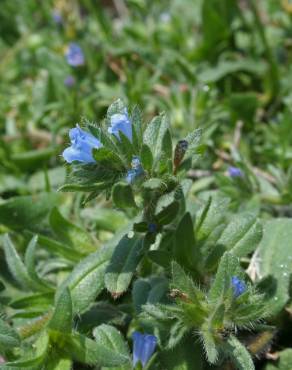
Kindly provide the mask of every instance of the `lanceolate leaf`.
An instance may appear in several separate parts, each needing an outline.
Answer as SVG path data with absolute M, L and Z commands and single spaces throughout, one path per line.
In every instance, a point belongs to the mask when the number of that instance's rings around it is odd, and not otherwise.
M 98 251 L 89 255 L 78 264 L 75 267 L 69 276 L 60 286 L 57 291 L 57 299 L 65 287 L 69 287 L 73 305 L 73 313 L 78 313 L 88 309 L 89 306 L 95 299 L 104 287 L 104 274 L 113 250 L 113 245 L 108 244 Z
M 227 354 L 230 356 L 232 361 L 236 366 L 238 370 L 254 370 L 255 368 L 251 357 L 249 353 L 242 343 L 235 337 L 231 335 L 227 342 L 226 347 Z
M 28 271 L 17 252 L 8 234 L 4 235 L 4 248 L 6 260 L 10 271 L 13 276 L 18 283 L 26 288 L 30 290 L 47 291 L 52 290 L 47 285 L 40 281 L 35 279 L 29 275 Z
M 145 171 L 151 172 L 153 164 L 153 156 L 151 150 L 149 146 L 145 144 L 142 145 L 140 156 L 142 165 Z
M 44 291 L 45 290 L 51 291 L 54 289 L 53 288 L 49 283 L 44 280 L 40 278 L 36 271 L 36 265 L 35 267 L 36 261 L 35 254 L 38 240 L 38 236 L 36 234 L 31 240 L 28 245 L 25 254 L 25 258 L 24 260 L 25 264 L 28 274 L 32 280 L 41 286 L 43 286 Z
M 1 319 L 0 320 L 0 350 L 3 349 L 10 349 L 14 347 L 16 347 L 20 345 L 20 339 L 16 331 Z
M 161 115 L 154 118 L 153 119 L 147 126 L 144 132 L 144 143 L 150 147 L 154 158 L 158 158 L 160 155 L 162 150 L 163 140 L 165 134 L 168 129 L 169 126 L 167 117 L 165 115 Z
M 262 237 L 262 228 L 261 224 L 255 215 L 248 213 L 243 213 L 238 215 L 233 215 L 231 220 L 224 229 L 221 228 L 214 246 L 212 245 L 210 252 L 206 260 L 206 267 L 209 271 L 217 266 L 218 261 L 225 251 L 229 250 L 234 256 L 243 257 L 255 250 Z M 213 234 L 213 239 L 215 239 L 215 234 Z
M 269 306 L 270 314 L 276 314 L 282 310 L 289 298 L 289 286 L 290 276 L 292 269 L 292 250 L 291 246 L 292 234 L 292 220 L 287 218 L 281 218 L 277 219 L 271 220 L 265 222 L 264 227 L 263 238 L 259 246 L 260 276 L 263 277 L 271 275 L 276 279 L 276 291 L 273 297 L 269 302 Z
M 126 234 L 120 241 L 115 250 L 112 257 L 109 265 L 107 268 L 105 276 L 105 284 L 107 289 L 111 292 L 113 296 L 117 297 L 127 290 L 132 278 L 135 271 L 139 263 L 143 256 L 143 254 L 147 247 L 145 245 L 145 239 L 140 235 L 135 235 L 130 239 Z
M 195 269 L 195 267 L 199 262 L 200 256 L 197 243 L 195 239 L 193 227 L 193 224 L 190 213 L 186 213 L 181 220 L 177 228 L 175 236 L 174 251 L 174 257 L 181 265 L 191 269 Z
M 21 230 L 25 229 L 32 230 L 40 230 L 42 222 L 51 210 L 56 204 L 58 200 L 59 196 L 54 193 L 47 193 L 34 196 L 21 196 L 10 199 L 0 205 L 0 223 L 14 230 Z
M 3 365 L 1 365 L 1 370 L 15 370 L 19 369 L 28 370 L 38 370 L 42 368 L 42 364 L 44 363 L 46 356 L 49 344 L 49 338 L 46 332 L 43 332 L 39 337 L 34 344 L 35 351 L 33 355 L 33 356 L 26 357 L 18 361 L 12 362 L 8 362 Z
M 87 232 L 80 227 L 73 224 L 64 218 L 61 214 L 57 208 L 54 208 L 50 215 L 50 224 L 54 232 L 59 239 L 65 243 L 72 246 L 75 249 L 81 253 L 87 253 L 95 251 L 96 249 L 92 240 Z
M 49 328 L 53 330 L 57 331 L 61 333 L 70 333 L 72 328 L 72 303 L 70 291 L 67 286 L 59 296 L 56 303 L 53 315 L 49 323 Z
M 125 361 L 127 358 L 129 363 L 130 359 L 129 352 L 129 349 L 121 333 L 114 327 L 110 325 L 102 324 L 94 329 L 93 331 L 93 335 L 95 339 L 96 342 L 105 346 L 108 350 L 112 350 L 115 354 L 119 354 L 121 357 L 125 357 Z
M 103 333 L 99 332 L 98 337 L 103 336 L 102 340 L 98 340 L 96 341 L 88 338 L 76 332 L 71 335 L 67 335 L 63 338 L 66 343 L 66 352 L 71 356 L 77 361 L 85 364 L 92 365 L 111 367 L 118 366 L 125 364 L 129 364 L 129 357 L 125 353 L 117 352 L 118 343 L 113 344 L 107 337 L 108 334 Z
M 219 245 L 223 245 L 226 249 L 231 251 L 235 256 L 242 257 L 255 250 L 262 237 L 262 228 L 260 223 L 256 216 L 252 214 L 248 213 L 244 213 L 237 216 L 233 216 L 231 222 L 227 226 L 221 235 L 217 243 Z
M 137 207 L 135 201 L 132 189 L 130 185 L 120 182 L 122 183 L 117 183 L 113 188 L 112 192 L 113 200 L 115 204 L 118 208 L 124 209 L 133 207 L 135 208 Z

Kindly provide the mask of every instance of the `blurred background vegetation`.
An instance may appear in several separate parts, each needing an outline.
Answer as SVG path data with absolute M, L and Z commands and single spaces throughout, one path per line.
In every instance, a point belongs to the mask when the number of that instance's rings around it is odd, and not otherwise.
M 106 107 L 117 98 L 121 98 L 132 107 L 137 104 L 146 112 L 146 120 L 163 109 L 170 116 L 174 135 L 181 137 L 193 128 L 202 127 L 204 134 L 205 156 L 189 176 L 198 180 L 193 193 L 206 189 L 218 187 L 236 200 L 244 197 L 264 208 L 272 206 L 272 213 L 290 214 L 292 175 L 291 165 L 292 155 L 291 105 L 292 101 L 292 34 L 291 30 L 292 4 L 287 0 L 160 0 L 58 0 L 52 1 L 24 0 L 2 0 L 0 10 L 0 96 L 0 192 L 3 200 L 15 195 L 31 194 L 46 189 L 57 189 L 64 181 L 66 170 L 60 155 L 67 142 L 68 129 L 84 119 L 94 121 L 105 115 Z M 85 58 L 85 65 L 74 67 L 69 65 L 65 56 L 68 45 L 73 42 L 80 46 Z M 240 166 L 246 172 L 246 183 L 242 186 L 225 176 L 229 165 Z

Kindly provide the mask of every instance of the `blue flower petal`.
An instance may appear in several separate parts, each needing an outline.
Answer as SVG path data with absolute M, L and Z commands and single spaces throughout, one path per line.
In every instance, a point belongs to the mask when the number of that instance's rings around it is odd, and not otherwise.
M 143 348 L 140 359 L 143 366 L 144 367 L 147 363 L 153 354 L 155 350 L 157 343 L 157 338 L 153 335 L 144 335 L 144 343 Z
M 119 140 L 120 138 L 119 134 L 120 130 L 131 142 L 132 140 L 132 124 L 129 118 L 126 110 L 125 109 L 125 113 L 117 113 L 112 115 L 111 118 L 111 124 L 109 128 L 108 127 L 108 132 L 115 135 Z
M 91 153 L 83 152 L 81 150 L 77 149 L 72 146 L 70 146 L 64 150 L 62 155 L 66 162 L 71 163 L 74 161 L 77 161 L 87 163 L 94 163 L 95 161 L 93 158 Z
M 231 278 L 231 282 L 233 290 L 234 297 L 236 298 L 238 297 L 246 291 L 246 286 L 244 282 L 236 276 L 234 276 Z
M 236 167 L 230 166 L 228 169 L 229 176 L 232 177 L 243 177 L 243 173 L 242 173 L 241 169 L 240 169 Z
M 144 335 L 139 332 L 135 332 L 132 334 L 133 344 L 133 367 L 135 367 L 137 363 L 141 360 L 141 356 L 143 348 L 144 342 Z
M 64 159 L 69 163 L 76 160 L 77 161 L 87 163 L 94 163 L 95 161 L 92 154 L 92 148 L 100 148 L 102 145 L 98 139 L 91 134 L 83 130 L 78 126 L 69 131 L 69 135 L 71 142 L 71 146 L 63 151 L 63 155 Z
M 66 53 L 66 58 L 69 65 L 75 67 L 79 66 L 84 65 L 85 61 L 84 55 L 82 50 L 80 46 L 76 43 L 70 43 Z
M 132 184 L 134 181 L 137 175 L 136 172 L 136 170 L 132 170 L 132 169 L 128 171 L 126 177 L 126 181 L 130 184 Z

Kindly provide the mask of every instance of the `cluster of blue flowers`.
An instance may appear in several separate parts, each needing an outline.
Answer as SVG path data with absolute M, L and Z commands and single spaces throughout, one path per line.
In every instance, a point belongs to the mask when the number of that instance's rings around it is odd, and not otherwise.
M 157 338 L 153 335 L 147 334 L 143 334 L 139 332 L 134 332 L 132 336 L 133 340 L 133 367 L 134 367 L 140 362 L 144 368 L 147 363 L 153 354 L 155 350 L 157 343 Z
M 236 298 L 238 297 L 246 291 L 246 285 L 241 279 L 236 276 L 233 276 L 231 279 L 231 283 L 233 290 L 234 297 Z
M 85 163 L 94 163 L 96 162 L 92 154 L 93 149 L 102 147 L 102 143 L 94 136 L 90 133 L 83 130 L 77 125 L 77 126 L 69 131 L 69 134 L 71 145 L 63 151 L 63 157 L 67 163 L 71 163 L 74 161 Z M 112 134 L 120 141 L 120 131 L 132 142 L 132 125 L 126 109 L 125 109 L 123 113 L 116 113 L 111 116 L 110 125 L 108 128 L 108 133 Z M 131 169 L 129 169 L 126 175 L 126 181 L 131 184 L 140 176 L 144 173 L 139 157 L 134 156 L 131 165 Z

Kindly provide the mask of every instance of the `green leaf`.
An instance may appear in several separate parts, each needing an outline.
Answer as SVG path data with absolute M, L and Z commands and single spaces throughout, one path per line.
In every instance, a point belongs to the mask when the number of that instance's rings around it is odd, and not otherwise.
M 153 156 L 151 150 L 147 144 L 146 146 L 145 142 L 142 146 L 140 154 L 140 157 L 143 169 L 149 172 L 150 174 L 152 169 L 153 163 Z
M 129 364 L 129 356 L 123 352 L 117 352 L 117 347 L 120 351 L 122 350 L 121 341 L 117 337 L 121 334 L 113 333 L 112 329 L 108 334 L 104 332 L 104 325 L 101 330 L 96 333 L 100 341 L 96 341 L 88 338 L 78 333 L 64 336 L 66 344 L 65 351 L 75 360 L 81 363 L 90 365 L 105 366 L 112 367 L 124 364 Z
M 131 161 L 135 153 L 132 143 L 125 134 L 121 131 L 119 133 L 119 141 L 117 138 L 118 143 L 117 145 L 121 154 L 122 157 L 125 158 L 127 163 L 129 164 Z
M 80 227 L 73 224 L 64 218 L 55 206 L 50 214 L 50 224 L 52 229 L 58 238 L 65 243 L 73 247 L 78 251 L 82 253 L 88 253 L 92 252 L 96 250 L 92 240 L 87 232 Z
M 292 349 L 290 348 L 288 348 L 284 350 L 276 353 L 279 357 L 279 360 L 274 364 L 270 363 L 266 365 L 265 370 L 289 370 L 291 369 L 292 359 Z
M 121 333 L 114 327 L 110 325 L 103 324 L 93 329 L 93 335 L 96 342 L 105 346 L 108 350 L 112 350 L 116 354 L 118 354 L 126 359 L 130 362 L 129 349 Z
M 38 235 L 35 235 L 31 240 L 28 245 L 26 249 L 24 262 L 29 276 L 35 282 L 40 286 L 42 286 L 44 291 L 52 291 L 53 287 L 47 282 L 44 279 L 40 278 L 36 271 L 35 262 L 35 255 L 38 239 Z
M 178 213 L 179 209 L 179 202 L 175 201 L 162 209 L 159 213 L 155 215 L 155 217 L 160 226 L 161 225 L 166 225 L 170 223 L 174 220 Z
M 244 257 L 256 249 L 262 237 L 262 225 L 254 214 L 248 213 L 244 213 L 237 215 L 233 215 L 230 223 L 226 226 L 217 240 L 206 260 L 206 269 L 213 269 L 217 264 L 220 257 L 228 250 L 234 255 L 240 257 Z
M 105 276 L 105 284 L 107 289 L 111 292 L 114 297 L 117 297 L 127 290 L 128 287 L 139 263 L 142 258 L 145 251 L 145 239 L 141 236 L 135 235 L 130 239 L 126 234 L 120 241 L 116 247 L 111 259 L 110 263 L 107 268 Z
M 163 137 L 162 142 L 162 151 L 166 157 L 166 158 L 171 159 L 172 159 L 172 137 L 169 129 L 167 129 Z
M 109 149 L 105 147 L 102 147 L 97 149 L 93 149 L 92 153 L 94 158 L 98 164 L 99 164 L 103 167 L 106 167 L 120 171 L 124 169 L 124 165 L 122 161 L 118 155 Z
M 79 313 L 89 308 L 89 305 L 93 302 L 104 287 L 104 274 L 113 250 L 113 246 L 110 243 L 95 253 L 89 255 L 78 264 L 75 267 L 68 277 L 59 287 L 56 294 L 57 299 L 65 287 L 69 287 L 73 305 L 73 314 Z
M 57 148 L 43 148 L 45 149 L 41 149 L 23 152 L 12 155 L 11 158 L 14 164 L 24 170 L 36 169 L 36 167 L 44 166 L 52 157 L 56 155 L 57 151 Z
M 188 152 L 193 153 L 197 148 L 201 140 L 202 134 L 202 129 L 195 129 L 194 131 L 188 134 L 185 140 L 188 142 L 188 146 L 187 153 L 188 155 Z
M 205 300 L 205 296 L 204 295 L 200 290 L 201 289 L 197 288 L 190 276 L 189 277 L 178 263 L 174 261 L 171 266 L 172 270 L 172 282 L 171 286 L 176 289 L 177 289 L 181 292 L 186 294 L 188 297 L 188 299 L 199 306 L 201 306 L 201 304 Z
M 159 115 L 161 116 L 154 117 L 152 121 L 148 124 L 144 132 L 143 139 L 144 144 L 148 145 L 149 149 L 150 147 L 153 155 L 153 158 L 158 158 L 160 155 L 163 149 L 162 147 L 163 143 L 163 139 L 169 127 L 168 118 L 164 115 Z
M 218 358 L 218 351 L 216 347 L 216 343 L 212 332 L 209 325 L 209 322 L 205 322 L 202 326 L 200 330 L 200 335 L 201 333 L 203 345 L 206 353 L 207 359 L 211 364 L 215 364 Z
M 29 274 L 25 266 L 17 252 L 11 240 L 7 234 L 3 238 L 4 244 L 4 250 L 7 264 L 10 271 L 16 281 L 22 286 L 30 290 L 45 291 L 52 290 L 45 284 L 44 284 L 39 280 L 34 280 Z
M 55 240 L 40 234 L 38 236 L 38 244 L 52 253 L 56 254 L 65 258 L 71 261 L 79 261 L 83 256 L 81 253 L 73 249 L 69 246 L 63 244 Z
M 20 340 L 19 336 L 16 331 L 1 319 L 0 320 L 0 349 L 10 349 L 14 347 L 18 347 L 20 344 Z
M 197 215 L 196 222 L 196 233 L 198 240 L 203 240 L 207 238 L 214 230 L 218 225 L 224 223 L 228 209 L 229 203 L 229 199 L 225 198 L 216 197 L 208 200 L 205 206 L 201 208 Z
M 226 60 L 221 61 L 214 67 L 209 68 L 205 69 L 202 73 L 200 73 L 198 77 L 201 82 L 205 83 L 216 82 L 228 75 L 238 73 L 240 72 L 251 73 L 258 75 L 262 75 L 266 71 L 267 63 L 260 61 L 256 61 L 253 59 L 244 58 L 232 61 Z
M 32 230 L 37 230 L 41 228 L 41 224 L 42 222 L 56 204 L 59 198 L 58 194 L 52 193 L 46 193 L 33 196 L 22 196 L 11 198 L 5 202 L 0 205 L 0 223 L 14 230 L 21 230 L 25 229 Z
M 132 189 L 132 187 L 128 184 L 120 182 L 114 185 L 112 192 L 113 201 L 117 207 L 122 209 L 129 208 L 137 208 L 134 197 Z
M 33 308 L 38 309 L 46 309 L 51 308 L 49 307 L 53 305 L 54 296 L 54 292 L 49 292 L 51 293 L 45 293 L 27 294 L 23 297 L 12 300 L 9 305 L 13 308 L 18 309 L 29 309 Z
M 208 295 L 209 299 L 213 301 L 222 299 L 227 292 L 231 285 L 231 280 L 232 276 L 237 276 L 242 274 L 241 269 L 240 271 L 239 261 L 238 257 L 234 256 L 229 252 L 225 252 L 222 258 L 221 258 L 219 266 L 216 274 L 215 279 L 209 291 Z
M 163 350 L 159 355 L 159 361 L 162 365 L 163 369 L 172 370 L 203 370 L 203 354 L 198 343 L 194 339 L 190 334 L 184 338 L 183 338 L 182 342 L 170 350 Z M 156 369 L 153 365 L 149 370 Z
M 133 110 L 131 115 L 132 125 L 137 137 L 138 142 L 139 146 L 141 145 L 142 141 L 143 132 L 142 121 L 141 112 L 140 110 L 136 105 Z
M 103 190 L 107 188 L 107 184 L 104 182 L 100 182 L 102 183 L 97 183 L 88 185 L 84 185 L 71 183 L 65 184 L 58 188 L 58 191 L 61 192 L 88 192 L 99 191 Z
M 134 282 L 132 292 L 132 297 L 136 312 L 138 313 L 142 312 L 142 306 L 146 304 L 155 304 L 159 302 L 165 298 L 166 293 L 168 289 L 168 283 L 166 279 L 162 278 L 156 278 L 152 279 L 139 279 Z
M 112 115 L 120 113 L 120 114 L 124 113 L 126 106 L 122 100 L 123 99 L 117 99 L 108 107 L 107 114 L 107 118 L 110 119 Z
M 227 353 L 231 358 L 232 362 L 234 363 L 238 370 L 255 370 L 255 366 L 254 365 L 251 356 L 247 350 L 241 342 L 235 337 L 231 335 L 227 341 L 227 343 L 224 347 L 226 355 Z
M 45 364 L 46 366 L 46 370 L 71 370 L 72 368 L 72 361 L 71 359 L 61 358 L 53 358 L 51 355 L 50 357 Z
M 174 257 L 181 265 L 192 269 L 198 264 L 200 259 L 199 255 L 198 244 L 197 246 L 194 234 L 194 228 L 192 219 L 190 213 L 186 213 L 181 220 L 176 230 L 175 236 L 174 251 Z
M 33 356 L 29 355 L 29 358 L 26 357 L 18 361 L 12 362 L 7 362 L 3 365 L 1 365 L 1 370 L 26 370 L 24 369 L 31 370 L 38 370 L 41 368 L 46 356 L 49 345 L 49 338 L 46 332 L 43 332 L 34 344 L 35 351 L 34 352 Z
M 264 224 L 263 238 L 259 246 L 260 276 L 263 278 L 270 275 L 276 279 L 276 292 L 270 300 L 269 303 L 269 308 L 270 314 L 275 315 L 279 313 L 282 310 L 289 298 L 289 286 L 290 276 L 292 269 L 292 251 L 291 247 L 292 233 L 292 220 L 287 218 L 280 218 L 267 221 Z
M 63 291 L 63 292 L 59 294 L 55 307 L 53 315 L 49 323 L 49 328 L 53 330 L 57 331 L 61 333 L 71 333 L 72 327 L 72 301 L 70 291 L 67 286 Z

